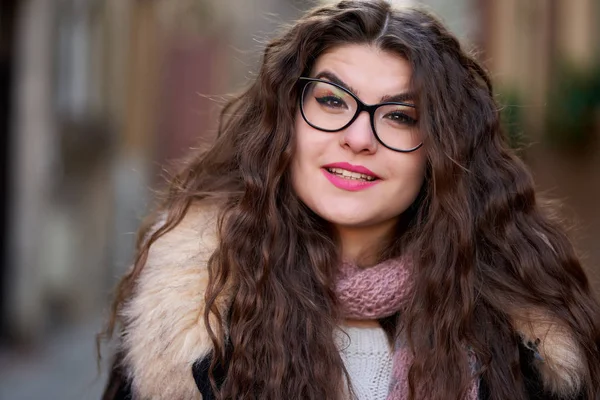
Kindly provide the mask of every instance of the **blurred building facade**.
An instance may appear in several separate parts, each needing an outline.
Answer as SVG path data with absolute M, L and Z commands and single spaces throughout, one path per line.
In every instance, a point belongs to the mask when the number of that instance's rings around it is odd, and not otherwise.
M 211 136 L 219 103 L 213 98 L 240 88 L 255 70 L 262 39 L 269 37 L 278 25 L 297 17 L 307 5 L 300 1 L 259 0 L 234 3 L 206 0 L 149 1 L 141 0 L 13 0 L 2 4 L 2 103 L 10 111 L 2 115 L 2 130 L 7 156 L 2 158 L 2 260 L 0 272 L 0 334 L 5 342 L 35 343 L 58 325 L 77 321 L 105 310 L 113 285 L 131 261 L 137 227 L 154 199 L 153 189 L 162 184 L 161 174 L 168 160 L 178 159 L 203 136 Z
M 509 117 L 509 132 L 523 149 L 522 155 L 530 167 L 542 195 L 561 201 L 564 205 L 563 214 L 568 225 L 574 225 L 572 234 L 596 292 L 600 295 L 600 191 L 600 29 L 597 23 L 600 19 L 600 3 L 596 0 L 532 0 L 526 1 L 510 0 L 496 1 L 478 0 L 473 3 L 474 14 L 479 16 L 479 24 L 473 41 L 482 51 L 481 57 L 491 72 L 505 112 Z
M 112 286 L 130 263 L 138 224 L 152 203 L 154 187 L 161 186 L 163 169 L 197 143 L 199 137 L 212 137 L 221 94 L 240 88 L 253 75 L 264 39 L 272 35 L 276 27 L 295 18 L 314 1 L 290 0 L 219 1 L 215 0 L 13 0 L 3 3 L 0 46 L 2 66 L 1 100 L 7 113 L 1 115 L 7 152 L 2 158 L 2 262 L 0 272 L 1 333 L 6 340 L 38 341 L 55 325 L 82 319 L 105 308 Z M 549 127 L 548 104 L 562 62 L 577 71 L 591 71 L 598 66 L 600 47 L 597 22 L 600 12 L 597 0 L 531 0 L 526 2 L 515 0 L 432 0 L 422 1 L 443 17 L 460 37 L 480 49 L 480 56 L 491 71 L 502 99 L 508 99 L 508 107 L 519 111 L 518 122 L 529 145 L 523 153 L 541 188 L 564 200 L 581 227 L 577 244 L 586 255 L 587 268 L 597 277 L 600 264 L 600 158 L 597 121 L 586 134 L 585 145 L 559 146 L 544 136 Z

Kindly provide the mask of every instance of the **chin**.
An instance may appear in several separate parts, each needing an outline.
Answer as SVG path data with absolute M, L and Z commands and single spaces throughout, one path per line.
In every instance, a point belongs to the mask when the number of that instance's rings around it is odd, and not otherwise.
M 358 211 L 355 209 L 347 209 L 341 208 L 331 209 L 329 206 L 315 211 L 317 214 L 330 223 L 341 226 L 352 227 L 361 227 L 368 226 L 376 222 L 372 216 L 365 213 L 365 206 L 362 211 Z

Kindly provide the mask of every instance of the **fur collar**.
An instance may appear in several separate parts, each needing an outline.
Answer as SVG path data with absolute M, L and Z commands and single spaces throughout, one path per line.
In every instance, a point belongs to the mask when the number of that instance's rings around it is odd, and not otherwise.
M 211 352 L 212 344 L 203 321 L 204 303 L 204 294 L 208 281 L 206 264 L 217 244 L 215 228 L 217 215 L 216 206 L 192 206 L 183 221 L 174 229 L 157 240 L 151 247 L 146 265 L 141 274 L 134 295 L 121 311 L 125 326 L 122 337 L 122 346 L 125 368 L 133 384 L 134 400 L 202 399 L 192 375 L 192 363 Z M 540 338 L 538 349 L 544 361 L 536 361 L 546 388 L 563 395 L 571 394 L 579 388 L 583 365 L 579 350 L 567 330 L 540 313 L 528 312 L 515 321 L 515 329 L 521 333 L 525 343 Z M 219 304 L 224 311 L 227 307 L 224 301 Z
M 205 267 L 210 256 L 216 247 L 216 211 L 213 207 L 190 207 L 186 216 L 176 228 L 159 238 L 151 247 L 146 264 L 139 278 L 135 292 L 130 301 L 124 306 L 122 314 L 124 325 L 122 342 L 125 368 L 132 385 L 135 400 L 202 399 L 192 375 L 192 364 L 211 350 L 212 344 L 203 321 L 204 303 L 204 293 L 208 283 L 208 272 Z

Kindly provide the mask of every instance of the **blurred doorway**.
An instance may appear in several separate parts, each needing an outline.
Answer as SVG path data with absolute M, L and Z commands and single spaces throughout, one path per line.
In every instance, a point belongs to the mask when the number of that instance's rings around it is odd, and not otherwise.
M 7 331 L 6 322 L 6 291 L 8 268 L 7 264 L 8 222 L 8 185 L 10 136 L 11 116 L 12 80 L 14 53 L 14 30 L 18 0 L 5 0 L 0 3 L 0 343 L 4 342 Z

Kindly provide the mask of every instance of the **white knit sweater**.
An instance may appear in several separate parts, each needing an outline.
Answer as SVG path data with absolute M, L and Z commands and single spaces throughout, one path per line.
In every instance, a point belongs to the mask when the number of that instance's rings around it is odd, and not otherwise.
M 339 346 L 343 361 L 351 379 L 351 383 L 358 400 L 386 400 L 388 393 L 388 389 L 392 372 L 392 353 L 385 331 L 380 327 L 355 327 L 341 326 L 342 331 L 337 336 Z

